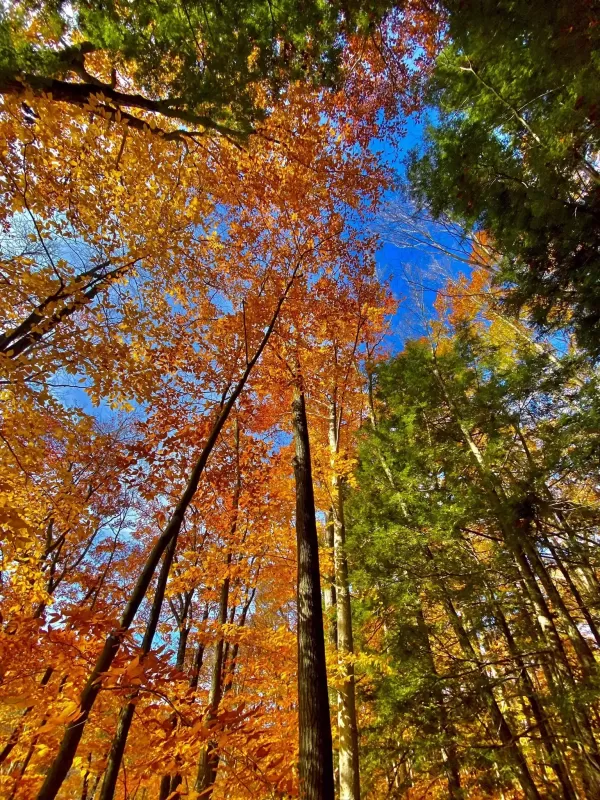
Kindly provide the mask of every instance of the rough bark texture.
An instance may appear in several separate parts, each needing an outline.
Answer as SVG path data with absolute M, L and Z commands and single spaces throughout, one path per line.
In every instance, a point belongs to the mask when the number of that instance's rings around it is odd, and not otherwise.
M 296 486 L 296 522 L 298 557 L 297 599 L 298 617 L 298 687 L 299 709 L 299 756 L 300 800 L 334 800 L 334 784 L 331 729 L 327 683 L 323 621 L 321 598 L 317 528 L 314 501 L 308 431 L 304 395 L 300 386 L 295 391 L 292 407 L 292 414 L 296 454 L 293 462 Z

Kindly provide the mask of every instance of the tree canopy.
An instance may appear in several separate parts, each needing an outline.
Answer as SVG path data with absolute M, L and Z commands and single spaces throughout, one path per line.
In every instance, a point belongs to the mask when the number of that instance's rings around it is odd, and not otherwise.
M 499 283 L 508 289 L 508 302 L 515 307 L 525 307 L 543 331 L 570 326 L 592 353 L 598 353 L 599 305 L 597 282 L 599 233 L 597 228 L 600 175 L 597 160 L 599 146 L 598 47 L 597 4 L 588 1 L 547 3 L 537 7 L 523 2 L 490 2 L 448 3 L 448 44 L 439 55 L 430 89 L 440 120 L 430 128 L 422 150 L 413 157 L 412 172 L 416 196 L 430 203 L 434 213 L 452 215 L 469 229 L 483 230 L 492 236 L 498 253 Z
M 246 135 L 257 120 L 263 118 L 289 83 L 302 78 L 329 88 L 339 84 L 344 52 L 350 38 L 374 28 L 393 4 L 386 2 L 325 2 L 318 0 L 303 3 L 262 1 L 182 0 L 175 2 L 70 2 L 14 3 L 1 11 L 2 60 L 0 64 L 0 85 L 3 92 L 20 91 L 23 86 L 53 94 L 54 98 L 80 105 L 88 104 L 90 96 L 98 93 L 116 105 L 144 109 L 195 126 L 226 129 L 232 134 Z
M 554 3 L 537 9 L 520 2 L 223 1 L 39 2 L 0 3 L 0 643 L 0 795 L 8 800 L 557 800 L 596 800 L 600 795 L 600 574 L 598 260 L 597 24 L 594 2 Z M 396 172 L 426 115 L 432 123 L 406 176 Z M 398 191 L 408 177 L 413 194 Z

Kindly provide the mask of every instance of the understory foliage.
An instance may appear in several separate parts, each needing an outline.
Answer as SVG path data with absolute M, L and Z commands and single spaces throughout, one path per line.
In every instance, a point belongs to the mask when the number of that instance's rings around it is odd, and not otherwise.
M 598 550 L 598 380 L 575 353 L 559 359 L 523 331 L 519 339 L 504 321 L 468 312 L 460 300 L 450 304 L 445 321 L 433 324 L 428 337 L 407 342 L 401 353 L 376 367 L 374 413 L 362 436 L 356 481 L 348 506 L 353 584 L 360 598 L 357 608 L 365 669 L 362 697 L 370 710 L 364 719 L 364 779 L 374 796 L 403 797 L 429 790 L 439 797 L 593 797 L 598 776 L 597 729 L 599 621 Z M 535 786 L 526 787 L 525 768 Z

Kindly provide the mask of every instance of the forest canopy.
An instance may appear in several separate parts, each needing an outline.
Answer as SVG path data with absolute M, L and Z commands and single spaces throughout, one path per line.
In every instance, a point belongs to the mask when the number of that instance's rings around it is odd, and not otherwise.
M 518 0 L 314 0 L 22 1 L 0 7 L 0 714 L 0 796 L 9 800 L 362 800 L 580 800 L 600 797 L 600 422 L 599 389 L 600 317 L 598 204 L 600 196 L 598 4 L 593 0 L 533 4 Z

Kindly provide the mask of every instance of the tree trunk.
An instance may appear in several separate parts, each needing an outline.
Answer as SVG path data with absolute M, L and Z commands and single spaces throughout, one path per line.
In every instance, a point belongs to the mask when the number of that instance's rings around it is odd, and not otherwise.
M 210 800 L 217 774 L 219 759 L 216 742 L 212 740 L 206 743 L 201 752 L 198 765 L 198 769 L 195 787 L 197 792 L 202 794 L 203 799 Z M 224 642 L 221 633 L 216 644 L 207 710 L 205 719 L 210 724 L 217 713 L 222 696 L 223 684 L 223 664 Z M 227 622 L 227 616 L 230 578 L 228 573 L 222 583 L 219 607 L 219 615 L 218 619 L 221 629 Z M 231 551 L 227 556 L 227 571 L 231 563 Z
M 6 760 L 14 748 L 18 743 L 19 739 L 24 727 L 27 716 L 30 714 L 34 707 L 35 706 L 28 706 L 24 711 L 19 721 L 11 733 L 6 744 L 0 753 L 0 765 Z M 46 686 L 48 683 L 54 671 L 53 667 L 48 667 L 45 672 L 40 682 L 40 686 Z
M 339 800 L 360 800 L 360 788 L 358 734 L 356 707 L 354 667 L 353 659 L 354 655 L 351 606 L 347 559 L 345 549 L 345 530 L 344 503 L 341 480 L 336 470 L 335 459 L 339 449 L 338 415 L 336 405 L 333 401 L 330 406 L 329 433 L 329 444 L 333 473 L 331 490 L 334 542 L 334 557 L 337 623 L 338 666 L 342 679 L 342 684 L 338 691 L 339 769 Z
M 527 800 L 541 800 L 538 790 L 531 775 L 525 758 L 510 727 L 501 710 L 482 664 L 471 642 L 468 634 L 457 611 L 442 581 L 438 579 L 436 583 L 440 592 L 441 600 L 464 655 L 466 659 L 470 661 L 476 666 L 479 676 L 479 687 L 482 698 L 490 713 L 494 729 L 498 735 L 515 774 Z M 433 564 L 435 560 L 430 548 L 426 547 L 425 552 L 429 561 Z
M 171 795 L 178 798 L 180 793 L 173 795 L 182 782 L 181 773 L 177 772 L 173 775 L 165 774 L 162 778 L 160 787 L 159 800 L 164 800 Z M 203 662 L 204 652 L 204 643 L 199 643 L 196 649 L 191 673 L 189 679 L 189 688 L 195 691 L 198 687 L 199 677 Z M 201 620 L 205 623 L 209 615 L 209 604 L 207 601 Z M 181 646 L 178 649 L 178 660 L 180 653 L 182 659 L 179 667 L 183 670 L 185 652 L 181 654 Z M 176 725 L 176 719 L 172 722 Z
M 216 717 L 223 694 L 224 658 L 224 641 L 222 633 L 223 626 L 228 622 L 228 613 L 230 582 L 229 572 L 232 559 L 232 548 L 237 530 L 238 514 L 241 486 L 239 425 L 236 418 L 235 423 L 236 472 L 236 481 L 232 503 L 233 517 L 230 530 L 228 549 L 226 559 L 226 572 L 221 588 L 218 619 L 221 630 L 216 645 L 206 719 L 208 723 Z M 195 788 L 202 796 L 204 800 L 210 800 L 217 774 L 219 762 L 218 744 L 212 739 L 201 751 Z
M 442 757 L 447 778 L 449 800 L 462 800 L 463 794 L 461 787 L 460 770 L 457 745 L 457 732 L 449 719 L 446 704 L 440 682 L 437 680 L 438 675 L 433 654 L 431 647 L 429 629 L 424 616 L 420 599 L 416 610 L 417 624 L 422 637 L 429 669 L 432 676 L 436 679 L 434 685 L 435 700 L 438 710 L 438 728 L 443 737 L 442 752 Z
M 119 718 L 116 732 L 110 750 L 99 800 L 113 800 L 118 777 L 132 720 L 135 710 L 135 703 L 140 692 L 136 691 L 131 697 L 127 705 L 122 708 Z M 177 536 L 171 542 L 165 552 L 150 614 L 142 644 L 141 653 L 141 658 L 147 655 L 150 650 L 159 620 L 166 587 L 177 544 Z
M 337 649 L 337 619 L 335 575 L 335 569 L 333 573 L 324 575 L 324 583 L 325 585 L 323 590 L 325 610 L 328 618 L 328 640 L 330 644 Z M 333 512 L 329 511 L 327 514 L 324 535 L 324 545 L 330 552 L 333 557 L 334 549 L 334 531 Z
M 223 694 L 230 691 L 233 686 L 233 681 L 237 665 L 237 660 L 239 652 L 239 642 L 235 642 L 232 648 L 228 663 L 225 670 L 225 674 L 223 690 Z M 256 594 L 256 587 L 253 587 L 251 591 L 247 592 L 246 598 L 242 610 L 237 627 L 241 629 L 245 626 L 248 612 Z
M 332 740 L 327 681 L 319 565 L 318 540 L 312 478 L 309 439 L 304 396 L 299 375 L 292 405 L 292 418 L 296 453 L 293 461 L 296 487 L 296 525 L 298 556 L 297 598 L 298 632 L 299 758 L 300 800 L 334 800 L 334 785 Z

